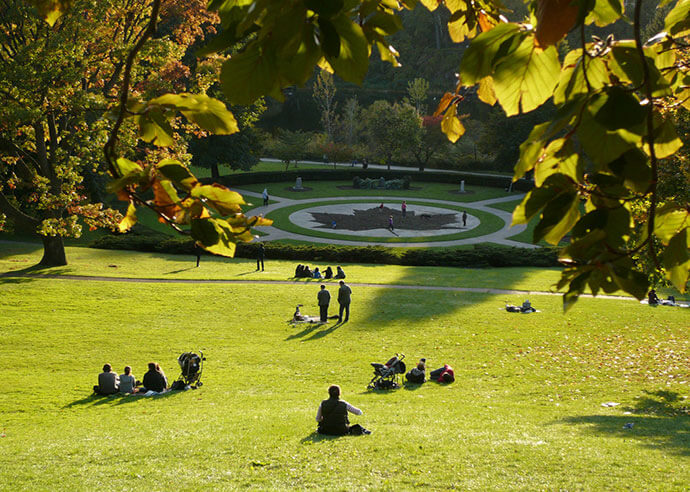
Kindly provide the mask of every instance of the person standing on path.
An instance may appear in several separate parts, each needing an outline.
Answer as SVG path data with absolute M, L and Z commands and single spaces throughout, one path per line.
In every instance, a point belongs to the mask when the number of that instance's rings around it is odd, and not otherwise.
M 393 217 L 392 215 L 389 215 L 388 223 L 388 227 L 391 232 L 394 232 L 394 228 Z
M 406 216 L 406 212 L 407 208 L 406 201 L 403 201 L 401 205 L 402 217 L 405 218 Z
M 324 284 L 322 284 L 318 293 L 317 296 L 318 305 L 320 310 L 320 323 L 327 323 L 328 319 L 328 309 L 331 297 L 329 292 Z
M 258 250 L 257 259 L 257 269 L 255 270 L 260 271 L 258 270 L 264 271 L 264 266 L 265 248 L 264 243 L 260 243 Z
M 350 310 L 350 306 L 352 290 L 345 282 L 341 280 L 339 283 L 340 287 L 338 292 L 339 314 L 339 322 L 347 322 L 349 318 Z M 345 317 L 343 321 L 343 312 L 345 312 Z
M 466 227 L 467 219 L 467 212 L 465 211 L 463 211 L 462 215 L 463 227 Z
M 263 203 L 264 206 L 267 206 L 269 201 L 269 197 L 268 193 L 267 188 L 265 188 L 262 193 Z

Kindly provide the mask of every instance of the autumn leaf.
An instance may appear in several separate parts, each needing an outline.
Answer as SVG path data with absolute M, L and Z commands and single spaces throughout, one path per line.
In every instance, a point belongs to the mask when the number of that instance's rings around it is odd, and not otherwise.
M 537 10 L 537 22 L 535 44 L 539 47 L 544 49 L 555 44 L 563 38 L 566 34 L 574 25 L 577 19 L 579 8 L 577 4 L 572 0 L 539 0 Z

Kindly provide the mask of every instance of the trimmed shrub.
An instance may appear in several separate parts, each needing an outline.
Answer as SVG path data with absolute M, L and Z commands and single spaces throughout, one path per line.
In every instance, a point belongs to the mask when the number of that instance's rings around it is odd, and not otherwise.
M 439 171 L 426 171 L 422 172 L 406 170 L 404 176 L 401 171 L 390 171 L 379 169 L 372 170 L 357 168 L 341 168 L 336 170 L 316 169 L 309 169 L 291 170 L 283 172 L 257 172 L 233 174 L 219 177 L 215 181 L 221 184 L 231 187 L 240 187 L 244 185 L 258 183 L 269 183 L 287 181 L 293 181 L 300 176 L 305 182 L 312 181 L 352 181 L 354 187 L 354 178 L 358 177 L 362 180 L 369 179 L 377 180 L 383 177 L 388 180 L 409 178 L 410 181 L 419 182 L 457 183 L 459 188 L 460 181 L 464 180 L 466 185 L 506 188 L 510 185 L 511 178 L 506 176 L 482 176 L 474 174 L 450 173 Z M 519 179 L 513 186 L 513 190 L 526 192 L 532 189 L 534 185 L 533 181 Z M 203 178 L 202 182 L 209 183 L 214 181 L 210 178 Z
M 462 250 L 449 248 L 432 250 L 419 248 L 389 248 L 378 246 L 300 245 L 266 242 L 265 246 L 267 258 L 312 262 L 394 264 L 414 266 L 445 266 L 475 268 L 482 267 L 552 267 L 558 265 L 556 248 L 545 248 L 529 249 L 491 245 L 475 245 L 473 249 Z M 195 255 L 194 241 L 187 238 L 172 238 L 162 235 L 131 234 L 103 236 L 91 243 L 90 247 L 108 249 Z M 236 250 L 236 258 L 256 258 L 259 243 L 239 243 Z

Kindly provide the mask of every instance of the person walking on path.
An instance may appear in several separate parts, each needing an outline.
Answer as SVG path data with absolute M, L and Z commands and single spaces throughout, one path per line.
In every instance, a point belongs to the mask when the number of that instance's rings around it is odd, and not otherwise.
M 392 215 L 389 215 L 388 223 L 388 227 L 391 232 L 394 232 L 394 228 L 393 217 Z
M 467 219 L 467 212 L 465 211 L 463 211 L 462 215 L 463 227 L 466 227 Z
M 264 263 L 265 251 L 265 247 L 263 243 L 260 243 L 258 250 L 257 259 L 257 269 L 255 270 L 260 271 L 258 270 L 264 271 Z
M 338 292 L 339 314 L 339 322 L 347 322 L 349 318 L 350 310 L 350 306 L 352 290 L 345 282 L 341 280 L 339 283 L 340 287 Z M 345 312 L 345 317 L 343 320 L 343 312 Z
M 329 292 L 324 284 L 322 284 L 318 293 L 317 296 L 318 305 L 320 310 L 320 319 L 321 323 L 327 323 L 328 319 L 328 309 L 331 297 Z
M 269 201 L 269 197 L 268 193 L 267 188 L 265 188 L 262 193 L 263 203 L 264 206 L 267 206 Z
M 406 216 L 406 212 L 407 208 L 406 201 L 403 201 L 401 206 L 402 216 L 404 219 Z

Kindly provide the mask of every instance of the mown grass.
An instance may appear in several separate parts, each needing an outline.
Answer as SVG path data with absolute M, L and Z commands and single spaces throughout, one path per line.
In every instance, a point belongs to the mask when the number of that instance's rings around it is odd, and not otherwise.
M 681 309 L 647 307 L 631 301 L 584 299 L 563 316 L 557 296 L 531 296 L 531 300 L 542 312 L 531 315 L 507 314 L 502 308 L 504 301 L 520 302 L 523 298 L 474 293 L 435 292 L 354 286 L 351 322 L 340 326 L 291 326 L 286 323 L 296 303 L 303 303 L 305 312 L 315 314 L 317 285 L 193 285 L 1 278 L 0 287 L 2 356 L 0 367 L 0 490 L 277 490 L 300 489 L 372 490 L 684 490 L 690 470 L 690 418 L 688 414 L 688 313 Z M 148 361 L 158 361 L 172 379 L 177 373 L 175 357 L 192 348 L 206 351 L 203 389 L 150 398 L 89 396 L 103 362 L 110 362 L 119 371 L 129 363 L 140 378 Z M 368 362 L 383 362 L 395 352 L 405 352 L 408 365 L 425 356 L 432 368 L 448 362 L 456 369 L 457 381 L 448 387 L 430 383 L 384 393 L 365 391 L 372 372 Z M 363 409 L 365 415 L 351 419 L 374 431 L 370 437 L 323 438 L 314 434 L 316 409 L 330 383 L 341 384 L 345 399 Z M 145 272 L 151 266 L 148 254 L 128 258 Z M 475 275 L 475 286 L 484 285 L 483 276 Z M 621 403 L 613 408 L 601 407 L 604 402 Z
M 313 237 L 348 240 L 349 241 L 382 242 L 392 243 L 399 242 L 433 242 L 471 238 L 493 233 L 501 229 L 504 224 L 503 220 L 496 216 L 483 211 L 459 206 L 445 205 L 441 207 L 453 210 L 460 211 L 466 210 L 480 220 L 480 225 L 469 230 L 441 235 L 410 237 L 404 237 L 394 236 L 391 232 L 390 237 L 366 236 L 356 236 L 336 233 L 329 229 L 310 229 L 299 226 L 288 219 L 291 214 L 302 209 L 334 204 L 334 202 L 319 202 L 315 203 L 306 203 L 280 208 L 267 214 L 268 218 L 273 219 L 275 227 L 287 231 Z M 408 201 L 408 206 L 414 211 L 414 205 L 440 206 L 434 203 L 413 201 Z M 383 201 L 384 205 L 390 208 L 398 208 L 400 203 Z M 385 229 L 387 225 L 385 217 L 382 217 L 381 229 Z M 354 200 L 347 203 L 367 203 L 362 200 Z

